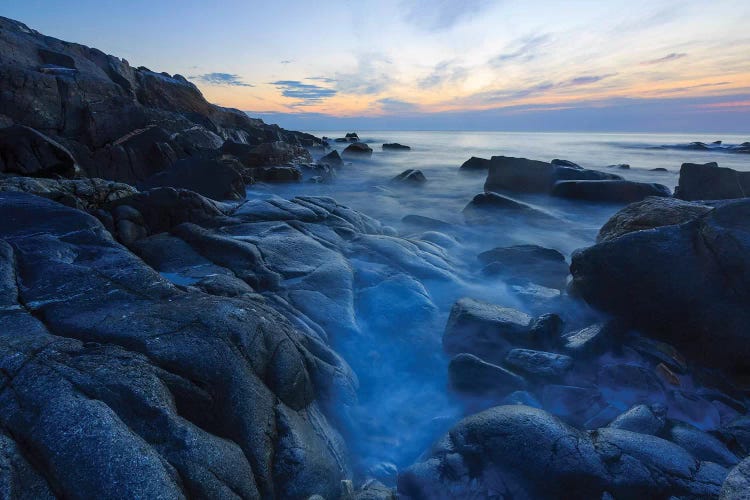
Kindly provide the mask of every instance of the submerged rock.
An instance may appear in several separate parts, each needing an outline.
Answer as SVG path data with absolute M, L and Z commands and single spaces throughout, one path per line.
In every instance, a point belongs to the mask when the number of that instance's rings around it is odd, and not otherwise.
M 479 171 L 488 170 L 490 166 L 491 161 L 487 159 L 476 157 L 472 157 L 463 163 L 460 168 L 463 171 Z
M 413 169 L 408 169 L 391 179 L 391 182 L 414 184 L 418 185 L 427 182 L 427 180 L 423 173 L 419 170 Z
M 565 355 L 555 353 L 525 349 L 512 349 L 508 354 L 505 360 L 507 364 L 529 374 L 550 377 L 558 377 L 563 375 L 573 366 L 573 359 Z
M 573 167 L 522 158 L 498 156 L 493 156 L 490 161 L 489 172 L 484 187 L 485 191 L 503 191 L 537 193 L 549 193 L 552 189 L 556 182 L 564 180 L 621 180 L 621 177 L 613 174 L 591 170 L 582 169 L 577 166 Z
M 345 148 L 342 153 L 342 157 L 370 157 L 373 151 L 367 144 L 359 142 L 354 142 Z
M 642 434 L 659 435 L 666 425 L 666 416 L 667 408 L 659 404 L 646 405 L 642 403 L 634 406 L 611 422 L 607 427 L 635 432 Z
M 535 245 L 518 245 L 509 247 L 500 247 L 480 253 L 478 257 L 479 261 L 487 266 L 483 271 L 486 274 L 499 275 L 509 279 L 521 279 L 538 283 L 544 286 L 559 289 L 565 288 L 566 280 L 569 273 L 565 257 L 559 251 Z
M 660 184 L 638 182 L 622 180 L 576 180 L 574 181 L 561 181 L 556 183 L 551 192 L 552 196 L 590 201 L 620 203 L 629 203 L 639 201 L 650 196 L 672 197 L 669 188 Z
M 476 195 L 468 205 L 462 210 L 467 223 L 476 224 L 483 224 L 492 223 L 498 219 L 511 218 L 520 216 L 535 222 L 548 224 L 558 222 L 560 220 L 552 214 L 541 208 L 515 199 L 507 196 L 492 192 L 484 192 Z
M 397 143 L 385 143 L 387 144 L 382 144 L 382 149 L 385 150 L 406 151 L 407 151 L 411 150 L 411 147 Z
M 448 368 L 449 379 L 451 387 L 458 392 L 479 395 L 504 395 L 526 387 L 526 381 L 520 376 L 500 366 L 489 363 L 472 354 L 462 353 L 451 359 Z
M 675 196 L 685 200 L 711 200 L 741 198 L 750 196 L 750 172 L 741 172 L 725 167 L 719 167 L 717 163 L 711 162 L 704 164 L 683 163 L 681 167 L 678 185 L 675 191 Z
M 320 164 L 324 164 L 334 168 L 339 168 L 343 167 L 343 161 L 337 150 L 334 150 L 319 159 L 317 163 Z

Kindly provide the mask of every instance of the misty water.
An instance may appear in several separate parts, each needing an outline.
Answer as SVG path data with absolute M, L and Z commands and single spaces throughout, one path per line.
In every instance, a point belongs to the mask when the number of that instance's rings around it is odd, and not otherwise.
M 674 190 L 681 162 L 710 162 L 740 170 L 750 170 L 748 155 L 655 148 L 661 145 L 723 140 L 727 143 L 743 143 L 749 137 L 646 134 L 587 134 L 459 132 L 359 132 L 360 138 L 374 149 L 370 159 L 348 160 L 333 182 L 321 184 L 253 185 L 248 190 L 248 199 L 278 196 L 289 198 L 302 195 L 329 196 L 390 226 L 398 235 L 434 247 L 449 265 L 448 276 L 419 276 L 400 272 L 388 285 L 368 288 L 369 277 L 384 270 L 364 256 L 351 258 L 357 285 L 355 311 L 360 334 L 329 332 L 332 346 L 347 360 L 359 378 L 358 404 L 338 409 L 353 458 L 362 474 L 373 475 L 391 484 L 396 469 L 409 465 L 458 419 L 490 403 L 465 400 L 447 390 L 447 357 L 441 349 L 441 338 L 451 306 L 457 299 L 466 296 L 523 310 L 534 316 L 548 311 L 536 309 L 533 301 L 501 279 L 482 276 L 476 254 L 499 246 L 534 244 L 559 250 L 568 257 L 576 249 L 593 244 L 599 228 L 622 205 L 597 204 L 538 195 L 512 195 L 552 213 L 563 222 L 541 226 L 510 216 L 484 224 L 466 225 L 461 210 L 482 190 L 487 172 L 461 173 L 458 167 L 470 157 L 515 156 L 547 161 L 557 158 L 573 161 L 584 167 L 613 172 L 631 180 L 661 183 Z M 429 180 L 423 185 L 396 185 L 388 181 L 406 169 L 420 169 Z M 403 217 L 414 213 L 449 223 L 437 229 L 422 228 L 402 222 Z M 381 143 L 397 142 L 412 147 L 411 151 L 382 151 Z M 596 315 L 582 304 L 568 302 L 569 314 Z M 342 137 L 348 131 L 310 131 L 317 136 Z M 331 142 L 332 147 L 342 151 L 348 144 Z M 609 166 L 629 163 L 629 170 Z M 666 167 L 666 172 L 649 170 Z

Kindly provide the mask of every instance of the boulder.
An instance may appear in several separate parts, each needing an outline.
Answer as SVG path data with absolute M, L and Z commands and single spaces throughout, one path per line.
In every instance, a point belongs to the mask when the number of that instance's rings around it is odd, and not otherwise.
M 700 460 L 713 462 L 728 468 L 738 464 L 739 460 L 737 456 L 730 451 L 721 441 L 714 436 L 686 423 L 673 423 L 666 433 L 666 438 L 684 448 L 694 456 Z
M 367 144 L 359 142 L 354 142 L 348 146 L 343 150 L 342 155 L 344 158 L 349 157 L 370 157 L 373 151 Z
M 658 435 L 665 428 L 667 408 L 660 404 L 644 405 L 646 404 L 639 404 L 634 406 L 611 422 L 607 427 L 645 434 Z
M 573 162 L 568 160 L 558 159 L 554 159 L 550 162 L 553 166 L 554 165 L 573 168 L 578 169 L 584 169 L 581 166 Z
M 750 322 L 750 259 L 750 199 L 720 203 L 712 210 L 687 223 L 659 227 L 646 231 L 631 232 L 574 253 L 571 262 L 572 287 L 589 303 L 624 320 L 632 326 L 673 345 L 686 355 L 705 364 L 731 370 L 750 369 L 750 345 L 747 326 Z
M 551 194 L 558 197 L 590 201 L 618 203 L 630 203 L 642 200 L 647 197 L 652 196 L 671 197 L 670 189 L 660 184 L 620 180 L 576 180 L 574 181 L 561 181 L 556 183 L 552 189 Z
M 307 150 L 301 146 L 295 145 L 280 141 L 262 143 L 248 148 L 235 145 L 230 146 L 225 143 L 222 149 L 229 150 L 234 150 L 237 152 L 232 154 L 245 166 L 250 168 L 261 167 L 274 167 L 283 166 L 292 163 L 308 163 L 312 162 L 312 158 Z
M 615 429 L 601 429 L 588 433 L 575 430 L 544 411 L 520 405 L 495 407 L 466 418 L 458 423 L 414 464 L 398 477 L 398 492 L 410 498 L 489 498 L 501 496 L 520 498 L 664 498 L 672 496 L 695 498 L 716 497 L 728 472 L 723 467 L 696 459 L 679 446 L 657 437 Z
M 467 222 L 473 224 L 485 224 L 495 222 L 499 219 L 510 218 L 521 216 L 532 222 L 547 224 L 556 223 L 560 220 L 549 212 L 540 207 L 520 201 L 508 196 L 492 192 L 484 192 L 476 195 L 466 206 L 463 210 L 463 214 Z
M 423 173 L 419 170 L 413 169 L 408 169 L 391 179 L 391 182 L 396 183 L 400 183 L 416 185 L 422 184 L 428 181 L 427 180 Z
M 537 193 L 549 193 L 557 181 L 568 180 L 612 180 L 623 179 L 619 176 L 599 171 L 582 169 L 577 166 L 573 167 L 522 158 L 498 156 L 493 156 L 490 161 L 488 176 L 484 186 L 485 191 L 503 191 Z
M 239 200 L 245 198 L 245 184 L 237 168 L 241 168 L 236 161 L 226 160 L 215 160 L 196 158 L 187 158 L 176 162 L 169 168 L 152 176 L 141 183 L 139 187 L 145 190 L 160 187 L 172 187 L 178 189 L 187 189 L 198 193 L 209 198 L 217 200 Z
M 684 201 L 676 198 L 658 197 L 649 197 L 629 205 L 619 211 L 608 220 L 599 231 L 597 238 L 598 243 L 613 239 L 628 233 L 688 222 L 710 211 L 712 207 L 706 205 Z
M 502 367 L 484 361 L 478 357 L 471 354 L 461 353 L 452 358 L 448 367 L 450 385 L 453 390 L 463 393 L 478 395 L 491 395 L 503 396 L 515 391 L 524 389 L 526 385 L 524 378 Z
M 324 164 L 334 168 L 339 168 L 343 167 L 343 161 L 337 150 L 333 150 L 324 156 L 320 158 L 317 162 L 319 164 Z
M 76 175 L 76 162 L 71 153 L 63 146 L 51 138 L 34 129 L 21 125 L 14 125 L 0 130 L 0 172 L 32 177 L 61 177 L 70 178 Z
M 750 500 L 750 456 L 741 462 L 730 471 L 723 484 L 719 496 L 720 500 Z
M 504 360 L 507 353 L 515 344 L 528 344 L 529 340 L 532 318 L 521 311 L 492 304 L 469 298 L 462 298 L 453 305 L 448 319 L 443 337 L 443 347 L 448 354 L 470 353 L 492 362 L 500 363 Z
M 22 177 L 2 177 L 0 181 L 0 191 L 6 191 L 23 192 L 51 199 L 65 205 L 83 210 L 92 211 L 103 208 L 109 204 L 113 203 L 120 199 L 134 195 L 138 192 L 134 187 L 127 184 L 92 178 L 88 179 L 57 179 Z
M 573 359 L 565 355 L 555 353 L 519 348 L 510 350 L 505 359 L 506 364 L 527 374 L 545 377 L 560 377 L 570 370 L 573 364 Z
M 499 275 L 509 279 L 518 279 L 531 281 L 550 288 L 564 289 L 569 272 L 565 257 L 559 251 L 535 245 L 518 245 L 509 247 L 500 247 L 480 253 L 478 257 L 479 261 L 486 266 L 483 271 L 486 274 Z
M 472 157 L 461 165 L 460 170 L 465 171 L 481 171 L 488 170 L 490 166 L 491 161 L 487 159 L 476 157 Z
M 291 166 L 280 166 L 276 167 L 260 167 L 253 169 L 253 179 L 258 182 L 278 183 L 295 182 L 299 182 L 303 177 L 302 172 L 299 167 Z
M 381 145 L 383 150 L 402 151 L 407 151 L 411 150 L 411 147 L 397 143 L 386 143 Z
M 359 137 L 357 133 L 355 132 L 345 133 L 345 138 L 348 140 L 359 141 Z
M 741 198 L 750 196 L 750 172 L 741 172 L 725 167 L 719 167 L 717 163 L 711 162 L 704 164 L 684 163 L 681 167 L 678 185 L 675 191 L 675 196 L 684 200 L 711 200 Z

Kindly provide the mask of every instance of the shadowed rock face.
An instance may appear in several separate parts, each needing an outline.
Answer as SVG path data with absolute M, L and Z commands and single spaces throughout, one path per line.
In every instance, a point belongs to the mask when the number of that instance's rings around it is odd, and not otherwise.
M 224 108 L 208 103 L 195 85 L 181 76 L 154 72 L 144 68 L 133 68 L 124 60 L 85 46 L 44 36 L 16 21 L 0 17 L 0 108 L 0 122 L 27 126 L 51 137 L 70 152 L 88 176 L 133 183 L 140 181 L 168 167 L 178 159 L 221 147 L 224 140 L 253 144 L 281 141 L 303 146 L 320 144 L 319 140 L 308 134 L 287 131 L 251 118 L 239 110 Z
M 284 318 L 253 296 L 232 299 L 174 286 L 119 245 L 93 217 L 45 199 L 22 193 L 1 193 L 0 198 L 0 379 L 1 467 L 14 481 L 3 483 L 3 496 L 13 496 L 8 488 L 22 487 L 24 492 L 40 498 L 51 495 L 74 498 L 114 497 L 169 498 L 198 497 L 305 497 L 317 493 L 332 497 L 339 494 L 339 480 L 348 476 L 343 441 L 329 425 L 317 401 L 327 393 L 341 362 L 323 344 L 294 330 Z
M 592 170 L 583 169 L 577 166 L 570 166 L 520 158 L 500 156 L 493 156 L 489 161 L 489 171 L 484 187 L 485 191 L 502 191 L 536 193 L 549 193 L 557 181 L 574 180 L 622 180 L 620 176 L 613 174 Z M 471 169 L 485 165 L 484 161 L 478 160 L 474 161 L 470 160 L 461 167 Z
M 737 171 L 730 168 L 720 167 L 714 162 L 703 164 L 684 163 L 681 167 L 678 186 L 675 192 L 676 197 L 686 200 L 713 200 L 739 198 L 750 196 L 750 173 Z

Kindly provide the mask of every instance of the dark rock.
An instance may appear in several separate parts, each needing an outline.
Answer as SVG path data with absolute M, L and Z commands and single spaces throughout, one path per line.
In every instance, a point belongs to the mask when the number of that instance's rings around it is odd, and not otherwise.
M 607 498 L 610 494 L 615 498 L 664 498 L 675 496 L 698 498 L 717 496 L 727 471 L 718 465 L 698 461 L 677 445 L 656 437 L 613 429 L 603 429 L 590 433 L 577 431 L 544 411 L 519 405 L 495 407 L 462 420 L 431 448 L 422 458 L 399 476 L 398 489 L 400 494 L 413 498 L 488 498 L 511 495 L 516 498 Z
M 652 230 L 628 233 L 573 254 L 571 269 L 574 289 L 589 303 L 617 316 L 654 337 L 673 345 L 686 355 L 705 364 L 731 370 L 750 367 L 750 345 L 747 326 L 750 322 L 750 310 L 747 306 L 750 290 L 750 200 L 724 202 L 695 220 L 679 225 L 664 226 Z
M 720 167 L 714 162 L 703 164 L 684 163 L 681 167 L 678 185 L 675 191 L 675 196 L 685 200 L 711 200 L 741 198 L 750 196 L 750 172 L 741 172 L 725 167 Z
M 68 150 L 56 141 L 34 129 L 20 125 L 0 129 L 0 172 L 35 177 L 73 177 L 76 173 L 76 161 Z
M 619 404 L 629 406 L 644 403 L 659 403 L 664 401 L 665 397 L 662 387 L 654 373 L 648 369 L 640 366 L 628 364 L 611 363 L 601 366 L 596 376 L 597 384 L 605 398 L 609 401 L 615 401 Z
M 464 171 L 479 171 L 488 170 L 491 162 L 487 159 L 475 157 L 471 157 L 470 159 L 465 162 L 461 165 L 460 169 Z
M 239 200 L 245 198 L 245 184 L 242 177 L 237 170 L 239 166 L 236 161 L 226 161 L 195 158 L 187 158 L 176 162 L 169 168 L 145 180 L 138 186 L 142 189 L 151 189 L 159 187 L 170 187 L 178 189 L 187 189 L 216 200 Z
M 649 169 L 650 171 L 659 172 L 668 172 L 669 170 L 663 167 L 657 167 L 655 168 Z
M 423 173 L 419 170 L 413 169 L 408 169 L 393 178 L 391 182 L 405 183 L 412 184 L 424 184 L 427 180 Z
M 648 338 L 639 335 L 628 339 L 628 346 L 632 348 L 645 357 L 657 362 L 662 363 L 671 371 L 679 373 L 683 373 L 687 372 L 688 368 L 685 358 L 671 345 Z
M 127 184 L 113 182 L 100 179 L 56 179 L 21 177 L 5 177 L 0 179 L 0 191 L 25 192 L 53 200 L 65 205 L 83 210 L 94 211 L 118 200 L 138 193 L 135 188 Z
M 318 160 L 317 164 L 324 164 L 334 168 L 339 168 L 343 167 L 343 161 L 337 150 L 333 150 Z
M 549 377 L 560 377 L 570 370 L 573 364 L 573 359 L 565 355 L 548 352 L 525 349 L 512 349 L 506 357 L 505 363 L 528 374 Z
M 549 384 L 543 387 L 542 398 L 543 408 L 571 424 L 580 427 L 586 422 L 594 417 L 607 407 L 600 391 L 593 387 L 585 387 Z
M 371 156 L 373 151 L 367 144 L 359 142 L 355 142 L 346 147 L 342 153 L 343 158 L 350 157 L 367 157 Z
M 578 169 L 584 169 L 581 166 L 573 162 L 568 160 L 558 159 L 554 159 L 550 162 L 553 166 L 554 165 L 566 167 Z
M 718 434 L 727 445 L 740 456 L 750 456 L 750 415 L 743 415 L 733 420 L 719 429 Z
M 716 463 L 725 467 L 731 467 L 737 464 L 740 460 L 731 452 L 727 448 L 719 439 L 691 425 L 684 423 L 675 423 L 668 429 L 666 438 L 675 443 L 683 448 L 696 458 L 703 461 L 708 461 Z
M 301 170 L 297 167 L 289 166 L 281 166 L 277 167 L 261 167 L 254 169 L 254 179 L 259 182 L 279 183 L 294 182 L 299 182 L 303 177 Z
M 613 165 L 609 165 L 609 168 L 614 168 L 624 170 L 628 170 L 630 169 L 630 165 L 628 164 L 615 164 Z
M 528 343 L 531 317 L 520 311 L 468 298 L 462 298 L 453 305 L 443 337 L 443 347 L 448 354 L 470 353 L 492 362 L 501 363 L 513 345 Z
M 672 197 L 669 188 L 660 184 L 638 182 L 622 180 L 578 180 L 574 181 L 561 181 L 556 183 L 551 192 L 552 196 L 590 201 L 620 203 L 630 203 L 642 200 L 650 196 L 657 196 Z
M 353 140 L 351 139 L 358 141 L 359 139 L 359 137 L 357 133 L 356 132 L 352 132 L 350 133 L 346 133 L 345 136 L 346 139 Z
M 479 254 L 478 259 L 485 265 L 496 263 L 494 270 L 500 275 L 510 279 L 521 279 L 538 283 L 544 286 L 564 290 L 569 272 L 565 257 L 559 251 L 535 245 L 517 245 L 509 247 L 499 247 Z
M 382 145 L 382 149 L 385 150 L 389 150 L 406 151 L 411 150 L 411 147 L 397 143 L 387 143 Z
M 607 241 L 631 232 L 645 230 L 663 226 L 681 224 L 695 219 L 709 211 L 713 208 L 702 204 L 689 202 L 674 198 L 660 197 L 649 197 L 641 201 L 631 204 L 619 211 L 602 226 L 597 237 L 597 242 Z
M 489 173 L 484 186 L 485 191 L 504 191 L 549 193 L 557 181 L 568 180 L 607 180 L 622 179 L 618 175 L 591 170 L 580 169 L 580 167 L 563 166 L 529 159 L 499 156 L 493 156 L 490 161 Z
M 298 163 L 308 163 L 312 162 L 312 158 L 307 150 L 300 146 L 280 141 L 268 142 L 257 145 L 239 154 L 234 154 L 243 165 L 250 168 L 263 167 L 278 167 Z M 240 149 L 235 146 L 234 149 Z
M 448 367 L 449 380 L 452 388 L 459 392 L 479 395 L 490 394 L 504 395 L 526 387 L 526 383 L 523 377 L 501 367 L 484 361 L 478 357 L 471 354 L 461 353 L 452 358 Z
M 564 349 L 569 353 L 575 356 L 589 356 L 597 353 L 605 349 L 612 340 L 609 335 L 610 331 L 608 327 L 607 323 L 596 323 L 584 328 L 567 333 L 563 335 L 564 345 Z
M 722 486 L 719 498 L 722 500 L 750 500 L 750 456 L 741 462 L 736 466 L 730 470 Z
M 410 214 L 402 217 L 402 222 L 423 228 L 433 230 L 438 230 L 442 231 L 453 228 L 454 226 L 448 222 L 433 218 L 414 214 Z
M 558 314 L 548 313 L 540 316 L 533 321 L 530 326 L 530 335 L 534 345 L 540 347 L 548 349 L 557 346 L 560 342 L 564 324 L 563 320 Z
M 611 422 L 607 427 L 635 432 L 642 434 L 659 435 L 666 425 L 666 415 L 667 409 L 663 405 L 657 404 L 648 405 L 642 404 L 634 406 Z
M 520 201 L 507 196 L 492 192 L 486 192 L 476 195 L 471 201 L 463 210 L 464 216 L 469 223 L 475 224 L 490 223 L 496 220 L 497 218 L 522 216 L 541 223 L 554 223 L 559 222 L 559 219 L 542 208 L 526 203 Z

